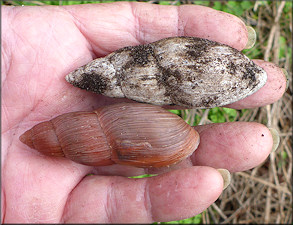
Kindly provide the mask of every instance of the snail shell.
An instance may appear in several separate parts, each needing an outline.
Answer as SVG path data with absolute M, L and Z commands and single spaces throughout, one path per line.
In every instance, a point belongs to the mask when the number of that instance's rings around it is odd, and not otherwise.
M 197 132 L 178 116 L 163 109 L 161 107 L 147 104 L 131 103 L 121 103 L 113 105 L 102 107 L 92 112 L 73 112 L 64 114 L 56 117 L 49 121 L 43 122 L 38 124 L 20 136 L 20 140 L 25 144 L 34 149 L 46 155 L 60 157 L 65 157 L 81 164 L 96 166 L 110 165 L 115 163 L 120 164 L 130 165 L 138 167 L 161 167 L 170 165 L 179 162 L 192 154 L 199 144 L 199 136 Z
M 266 72 L 247 57 L 239 51 L 229 46 L 212 41 L 204 39 L 192 37 L 170 37 L 149 44 L 126 47 L 118 50 L 105 57 L 96 59 L 72 72 L 66 76 L 66 80 L 75 86 L 98 94 L 102 94 L 111 97 L 116 97 L 120 98 L 125 97 L 139 102 L 150 103 L 156 105 L 176 105 L 183 106 L 187 108 L 209 108 L 226 105 L 251 95 L 264 85 L 267 79 Z

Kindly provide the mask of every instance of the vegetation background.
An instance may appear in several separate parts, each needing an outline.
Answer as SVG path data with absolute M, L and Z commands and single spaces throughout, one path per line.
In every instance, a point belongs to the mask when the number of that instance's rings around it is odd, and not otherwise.
M 257 36 L 255 47 L 243 51 L 250 59 L 262 59 L 273 62 L 288 71 L 289 86 L 286 92 L 281 99 L 273 104 L 258 108 L 250 109 L 237 110 L 226 108 L 218 107 L 211 109 L 169 110 L 179 115 L 188 123 L 193 126 L 201 124 L 218 123 L 230 121 L 255 121 L 276 129 L 279 133 L 280 137 L 280 144 L 276 152 L 270 154 L 267 160 L 256 168 L 243 172 L 239 172 L 232 174 L 231 184 L 223 192 L 217 201 L 202 213 L 191 218 L 179 221 L 165 222 L 160 224 L 166 224 L 170 223 L 175 224 L 225 224 L 229 223 L 238 224 L 244 223 L 257 224 L 271 223 L 284 224 L 292 224 L 292 90 L 292 1 L 227 1 L 223 0 L 211 1 L 177 0 L 169 1 L 150 0 L 145 2 L 152 4 L 170 5 L 193 4 L 206 6 L 235 15 L 242 19 L 246 25 L 251 26 L 256 30 Z M 116 1 L 85 1 L 81 0 L 71 1 L 66 0 L 52 1 L 29 1 L 1 0 L 1 4 L 18 6 L 23 5 L 71 5 L 75 4 L 115 2 Z

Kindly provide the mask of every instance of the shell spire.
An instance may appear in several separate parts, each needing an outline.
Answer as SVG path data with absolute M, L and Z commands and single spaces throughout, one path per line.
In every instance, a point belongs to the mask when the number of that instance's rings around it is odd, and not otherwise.
M 114 164 L 120 164 L 141 167 L 162 167 L 171 165 L 179 162 L 191 155 L 199 145 L 200 140 L 198 132 L 190 126 L 180 117 L 158 106 L 148 104 L 130 103 L 121 103 L 102 107 L 90 112 L 73 112 L 60 115 L 48 121 L 41 122 L 22 134 L 19 139 L 25 144 L 43 154 L 52 157 L 65 157 L 81 164 L 92 166 L 104 166 Z

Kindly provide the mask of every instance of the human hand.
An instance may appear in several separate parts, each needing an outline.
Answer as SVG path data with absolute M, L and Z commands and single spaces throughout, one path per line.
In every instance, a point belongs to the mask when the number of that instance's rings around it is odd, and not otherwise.
M 3 98 L 2 113 L 2 223 L 15 222 L 63 223 L 68 222 L 120 223 L 125 222 L 146 223 L 175 220 L 190 217 L 201 212 L 218 198 L 223 188 L 223 179 L 215 168 L 224 168 L 232 172 L 247 170 L 256 166 L 265 160 L 272 148 L 273 142 L 270 132 L 265 126 L 257 123 L 247 123 L 241 122 L 205 125 L 194 128 L 200 133 L 200 146 L 190 158 L 170 168 L 147 170 L 118 165 L 96 168 L 77 164 L 67 159 L 55 159 L 38 154 L 21 143 L 18 138 L 23 132 L 36 124 L 66 112 L 91 110 L 104 105 L 127 100 L 113 99 L 96 95 L 73 87 L 64 80 L 65 75 L 95 58 L 103 56 L 121 47 L 152 42 L 168 36 L 195 36 L 205 38 L 227 44 L 239 50 L 243 49 L 247 42 L 247 33 L 245 25 L 236 17 L 204 7 L 196 6 L 162 6 L 143 3 L 121 3 L 81 5 L 62 7 L 3 7 L 2 66 L 2 94 Z M 255 62 L 266 70 L 268 77 L 266 85 L 254 94 L 228 106 L 237 109 L 263 106 L 278 100 L 285 91 L 286 82 L 282 71 L 271 63 L 256 60 Z M 155 172 L 161 174 L 156 177 L 129 180 L 126 176 Z M 96 174 L 92 176 L 85 176 L 90 173 Z

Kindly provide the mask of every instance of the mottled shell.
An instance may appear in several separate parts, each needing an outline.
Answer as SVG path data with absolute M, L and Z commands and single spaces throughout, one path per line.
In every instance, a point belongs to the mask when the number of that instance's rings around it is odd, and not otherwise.
M 38 124 L 20 136 L 20 140 L 31 148 L 35 149 L 45 155 L 59 157 L 65 157 L 81 164 L 93 166 L 101 166 L 115 164 L 115 163 L 140 167 L 161 167 L 171 165 L 181 161 L 191 155 L 196 149 L 199 143 L 199 134 L 180 117 L 158 106 L 146 104 L 132 103 L 121 103 L 108 106 L 102 107 L 92 112 L 75 112 L 63 114 L 52 119 Z
M 66 76 L 66 80 L 74 86 L 111 97 L 116 97 L 120 98 L 125 97 L 140 102 L 149 103 L 157 105 L 177 105 L 189 108 L 209 108 L 226 105 L 232 103 L 252 94 L 264 85 L 267 79 L 266 72 L 247 57 L 239 51 L 229 46 L 212 41 L 204 39 L 192 37 L 171 37 L 148 44 L 128 47 L 123 48 L 114 52 L 103 58 L 96 59 L 72 72 Z

